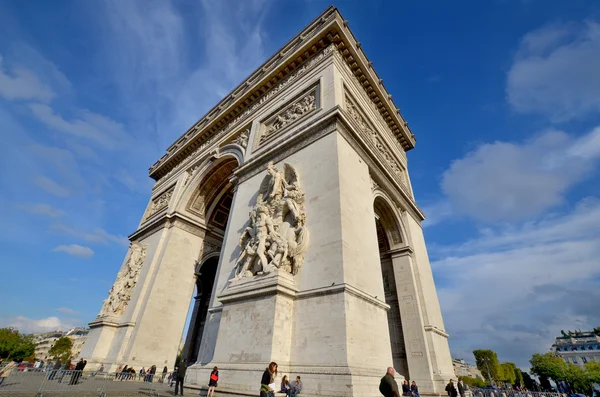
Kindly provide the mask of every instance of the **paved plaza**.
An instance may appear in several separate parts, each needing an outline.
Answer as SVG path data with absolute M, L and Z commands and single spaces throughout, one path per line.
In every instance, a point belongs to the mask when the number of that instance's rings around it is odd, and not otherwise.
M 7 378 L 0 386 L 0 397 L 17 396 L 21 397 L 30 396 L 66 396 L 70 395 L 85 396 L 135 396 L 139 395 L 156 396 L 174 396 L 174 387 L 169 387 L 167 383 L 154 382 L 150 383 L 139 381 L 125 381 L 115 380 L 114 376 L 95 376 L 85 375 L 79 379 L 77 384 L 70 385 L 71 376 L 64 376 L 61 381 L 59 376 L 50 381 L 47 372 L 39 372 L 35 373 L 18 373 Z M 184 389 L 185 396 L 198 395 L 198 390 L 192 389 Z

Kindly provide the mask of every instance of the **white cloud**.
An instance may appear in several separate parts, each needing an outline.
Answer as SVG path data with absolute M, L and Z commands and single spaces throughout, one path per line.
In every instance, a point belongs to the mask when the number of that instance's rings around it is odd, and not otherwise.
M 76 110 L 78 117 L 69 121 L 64 119 L 62 115 L 58 114 L 48 105 L 36 103 L 30 103 L 29 107 L 34 115 L 42 122 L 53 129 L 67 133 L 77 137 L 90 140 L 107 148 L 113 149 L 123 146 L 126 136 L 122 125 L 102 115 L 86 110 Z
M 597 262 L 600 255 L 600 199 L 590 198 L 582 201 L 571 213 L 552 216 L 518 227 L 483 230 L 479 237 L 458 246 L 438 247 L 430 250 L 432 257 L 438 257 L 432 263 L 446 325 L 451 335 L 452 350 L 464 352 L 479 348 L 491 348 L 497 350 L 501 360 L 514 360 L 524 368 L 532 353 L 547 351 L 560 329 L 589 328 L 600 324 L 600 307 L 596 303 L 600 298 L 600 267 Z
M 79 313 L 77 312 L 72 309 L 64 307 L 60 307 L 60 308 L 55 309 L 62 314 L 67 315 L 72 315 L 70 316 L 76 315 Z
M 50 101 L 55 95 L 49 87 L 40 82 L 35 73 L 23 67 L 15 67 L 10 74 L 5 71 L 2 56 L 0 56 L 0 96 L 10 100 L 38 100 L 44 102 Z
M 89 258 L 93 256 L 95 252 L 91 248 L 75 244 L 69 245 L 61 245 L 56 247 L 51 251 L 56 252 L 64 252 L 70 255 L 76 256 L 84 258 Z
M 109 233 L 103 229 L 99 228 L 95 228 L 92 232 L 84 232 L 80 230 L 76 230 L 66 225 L 62 224 L 53 224 L 51 228 L 69 235 L 81 238 L 83 240 L 90 243 L 96 243 L 105 244 L 114 243 L 125 247 L 129 246 L 129 241 L 126 237 L 115 235 Z
M 64 212 L 48 204 L 38 203 L 40 204 L 23 204 L 16 206 L 22 210 L 34 214 L 38 214 L 45 215 L 52 218 L 57 218 L 63 216 Z
M 68 189 L 62 186 L 53 180 L 47 177 L 43 176 L 38 176 L 33 179 L 34 185 L 50 194 L 61 197 L 67 197 L 70 193 Z
M 17 317 L 5 319 L 1 322 L 3 326 L 16 328 L 23 333 L 41 333 L 59 330 L 67 330 L 74 327 L 72 324 L 54 316 L 40 319 L 34 319 L 23 316 L 17 316 Z
M 597 161 L 600 157 L 600 126 L 578 139 L 560 131 L 548 131 L 531 140 L 522 143 L 500 142 L 489 143 L 481 145 L 461 159 L 453 161 L 449 169 L 443 173 L 442 188 L 456 213 L 465 215 L 481 221 L 490 222 L 500 221 L 507 222 L 531 219 L 544 211 L 564 202 L 564 196 L 568 189 L 580 182 L 596 168 Z M 435 204 L 443 209 L 443 204 Z
M 507 77 L 507 93 L 509 102 L 516 111 L 523 113 L 536 113 L 546 115 L 557 122 L 574 118 L 578 118 L 600 111 L 600 80 L 597 75 L 600 68 L 600 24 L 593 20 L 586 23 L 551 25 L 532 32 L 523 37 L 518 51 Z

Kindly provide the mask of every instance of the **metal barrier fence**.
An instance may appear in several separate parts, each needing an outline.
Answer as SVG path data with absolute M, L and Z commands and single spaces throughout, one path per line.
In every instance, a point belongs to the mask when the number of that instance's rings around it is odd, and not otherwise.
M 139 376 L 123 376 L 123 374 L 109 373 L 102 373 L 86 371 L 44 369 L 36 370 L 19 371 L 15 369 L 7 377 L 2 379 L 0 385 L 0 397 L 49 397 L 77 395 L 83 395 L 91 397 L 106 397 L 111 395 L 126 396 L 138 396 L 142 395 L 158 397 L 160 393 L 159 387 L 164 390 L 169 387 L 165 384 L 157 382 L 159 376 L 153 375 Z
M 520 391 L 513 390 L 491 389 L 477 389 L 471 388 L 474 397 L 567 397 L 567 395 L 565 394 L 554 392 L 542 392 Z

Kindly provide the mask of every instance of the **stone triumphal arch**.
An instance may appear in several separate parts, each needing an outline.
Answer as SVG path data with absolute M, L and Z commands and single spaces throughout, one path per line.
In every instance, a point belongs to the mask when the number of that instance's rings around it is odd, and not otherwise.
M 303 394 L 327 396 L 378 396 L 377 385 L 386 367 L 393 365 L 399 374 L 417 382 L 423 394 L 439 394 L 453 373 L 449 348 L 421 226 L 424 216 L 415 203 L 407 168 L 406 152 L 415 146 L 415 138 L 340 13 L 332 6 L 304 29 L 179 138 L 150 169 L 150 176 L 156 181 L 149 204 L 136 231 L 130 236 L 131 246 L 100 313 L 93 323 L 82 356 L 115 371 L 118 365 L 172 367 L 180 349 L 191 364 L 185 384 L 205 387 L 211 367 L 220 368 L 219 392 L 256 395 L 261 373 L 270 361 L 278 361 L 280 374 L 302 375 L 305 387 Z M 184 330 L 191 301 L 193 306 L 191 324 Z

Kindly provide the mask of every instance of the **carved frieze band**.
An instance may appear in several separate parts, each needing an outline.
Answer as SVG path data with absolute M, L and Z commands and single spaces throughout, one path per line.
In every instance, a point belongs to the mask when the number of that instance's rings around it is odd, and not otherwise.
M 387 146 L 382 140 L 378 133 L 366 120 L 358 106 L 348 94 L 345 95 L 345 107 L 348 114 L 358 125 L 360 131 L 366 138 L 372 142 L 377 150 L 384 159 L 386 163 L 395 175 L 399 177 L 400 181 L 404 184 L 406 183 L 403 169 L 395 158 L 395 157 L 387 147 Z
M 306 116 L 316 109 L 316 95 L 317 90 L 314 88 L 304 94 L 299 98 L 295 100 L 290 104 L 265 123 L 258 140 L 258 144 L 261 144 L 278 134 L 280 131 L 296 121 Z
M 166 174 L 159 179 L 159 181 L 168 177 L 179 170 L 186 163 L 188 159 L 193 158 L 206 148 L 224 137 L 235 126 L 243 120 L 247 119 L 250 115 L 254 113 L 264 104 L 288 86 L 297 80 L 315 65 L 328 56 L 334 53 L 335 49 L 335 44 L 330 44 L 310 59 L 303 64 L 278 84 L 268 91 L 259 99 L 246 109 L 240 114 L 225 125 L 222 129 L 206 140 L 197 148 L 189 154 L 177 165 Z M 192 135 L 198 133 L 202 126 L 198 125 L 193 129 Z M 162 163 L 160 162 L 151 168 L 150 171 L 153 171 Z
M 174 187 L 159 195 L 157 198 L 153 200 L 151 205 L 146 216 L 146 219 L 163 210 L 168 207 L 170 201 L 174 191 Z

